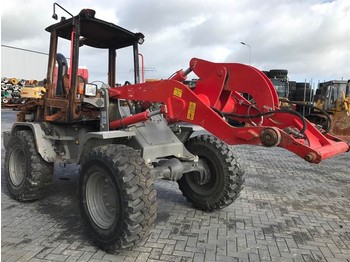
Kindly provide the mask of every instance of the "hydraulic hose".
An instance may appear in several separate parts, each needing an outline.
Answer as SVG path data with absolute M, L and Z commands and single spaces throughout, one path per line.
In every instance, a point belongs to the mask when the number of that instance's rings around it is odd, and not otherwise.
M 331 124 L 332 120 L 329 114 L 324 110 L 316 107 L 312 105 L 305 104 L 297 101 L 290 101 L 282 99 L 280 99 L 280 101 L 285 102 L 289 104 L 293 104 L 307 107 L 318 110 L 324 115 L 326 116 L 327 120 L 327 125 L 325 131 L 327 133 L 329 132 L 331 128 Z
M 240 115 L 232 113 L 223 113 L 222 111 L 220 115 L 231 117 L 234 117 L 243 119 L 247 119 L 256 118 L 272 114 L 277 113 L 287 113 L 292 114 L 297 116 L 301 119 L 303 124 L 303 128 L 300 131 L 301 134 L 304 134 L 306 130 L 307 126 L 307 124 L 305 118 L 299 113 L 295 111 L 286 109 L 280 109 L 276 110 L 273 110 L 268 112 L 256 114 L 254 115 Z
M 135 114 L 136 113 L 136 109 L 133 107 L 132 102 L 131 100 L 126 100 L 126 102 L 130 110 L 131 114 Z M 124 85 L 130 85 L 132 84 L 128 81 L 125 81 Z

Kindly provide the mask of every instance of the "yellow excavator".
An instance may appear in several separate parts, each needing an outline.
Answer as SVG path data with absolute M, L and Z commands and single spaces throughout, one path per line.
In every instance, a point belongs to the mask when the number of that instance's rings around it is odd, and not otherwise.
M 310 114 L 306 116 L 309 120 L 316 124 L 320 125 L 331 134 L 341 138 L 345 140 L 350 141 L 350 80 L 346 81 L 342 80 L 327 81 L 329 82 L 320 83 L 318 88 L 314 97 L 314 103 L 315 107 Z M 327 112 L 330 116 L 321 113 Z

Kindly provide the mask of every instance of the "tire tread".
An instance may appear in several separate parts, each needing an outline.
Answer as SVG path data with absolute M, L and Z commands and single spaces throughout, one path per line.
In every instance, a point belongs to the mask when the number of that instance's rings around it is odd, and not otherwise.
M 243 186 L 245 180 L 244 176 L 245 172 L 240 165 L 238 159 L 234 154 L 231 148 L 225 143 L 219 139 L 211 135 L 200 135 L 190 139 L 187 144 L 203 145 L 209 148 L 215 148 L 220 157 L 223 161 L 223 167 L 225 179 L 227 179 L 227 181 L 222 192 L 218 192 L 220 195 L 219 200 L 203 203 L 203 201 L 196 201 L 192 196 L 192 192 L 188 188 L 186 180 L 182 178 L 178 181 L 179 187 L 186 199 L 191 203 L 197 208 L 204 211 L 212 211 L 224 208 L 232 204 L 235 199 L 239 196 Z
M 89 230 L 92 237 L 96 244 L 108 252 L 113 252 L 120 249 L 124 249 L 133 246 L 143 239 L 148 233 L 156 218 L 156 195 L 153 183 L 153 179 L 150 176 L 149 170 L 142 159 L 135 150 L 124 145 L 113 145 L 100 146 L 94 149 L 86 156 L 82 160 L 81 166 L 82 167 L 92 159 L 99 159 L 116 170 L 115 177 L 123 187 L 122 192 L 125 198 L 124 203 L 124 211 L 126 216 L 122 224 L 122 230 L 119 236 L 111 240 L 105 241 L 98 238 Z M 83 219 L 88 228 L 87 219 Z M 81 167 L 80 174 L 82 177 L 83 171 Z M 82 213 L 84 213 L 84 209 L 81 204 Z M 78 189 L 81 190 L 81 184 Z
M 5 180 L 10 193 L 13 198 L 19 201 L 31 201 L 44 198 L 48 188 L 51 184 L 53 171 L 53 163 L 49 163 L 44 160 L 38 152 L 36 148 L 35 141 L 33 134 L 30 130 L 22 130 L 14 133 L 11 139 L 7 148 L 5 159 Z M 24 147 L 25 152 L 30 156 L 29 159 L 30 163 L 27 165 L 28 169 L 26 173 L 25 181 L 19 190 L 15 190 L 10 178 L 9 172 L 9 168 L 10 154 L 12 153 L 13 147 L 15 147 L 18 142 Z

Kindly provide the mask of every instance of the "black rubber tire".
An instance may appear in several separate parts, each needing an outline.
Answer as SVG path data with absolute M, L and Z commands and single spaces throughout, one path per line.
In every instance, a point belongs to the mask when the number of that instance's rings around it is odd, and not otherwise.
M 210 171 L 210 179 L 201 185 L 195 179 L 196 174 L 193 172 L 184 174 L 180 180 L 178 180 L 179 187 L 186 199 L 197 208 L 204 211 L 212 211 L 224 208 L 230 205 L 239 195 L 243 188 L 244 178 L 244 171 L 240 166 L 231 148 L 226 144 L 214 136 L 208 135 L 201 135 L 190 139 L 189 140 L 186 145 L 187 149 L 193 154 L 199 156 L 199 159 L 205 163 Z
M 295 93 L 295 101 L 304 101 L 304 93 L 305 95 L 305 101 L 311 101 L 310 98 L 311 100 L 310 93 L 310 89 L 306 89 L 305 91 L 302 89 L 297 89 Z
M 134 245 L 147 235 L 156 218 L 156 192 L 154 188 L 153 180 L 150 176 L 149 170 L 144 161 L 135 150 L 124 145 L 112 145 L 101 146 L 94 149 L 84 157 L 81 163 L 79 183 L 79 203 L 83 221 L 94 242 L 102 249 L 108 252 L 113 252 L 120 249 L 130 247 Z
M 295 101 L 295 93 L 293 92 L 294 93 L 290 92 L 288 96 L 289 101 Z
M 5 157 L 5 181 L 10 194 L 13 198 L 19 201 L 30 201 L 40 199 L 44 197 L 50 184 L 51 184 L 54 166 L 53 163 L 46 162 L 37 151 L 33 134 L 31 130 L 23 130 L 14 133 L 11 138 L 7 146 Z
M 330 124 L 329 120 L 328 120 L 326 115 L 318 114 L 308 114 L 310 115 L 306 115 L 305 118 L 312 123 L 317 125 L 321 126 L 323 130 L 326 130 L 327 133 L 329 129 L 330 129 L 331 122 Z
M 269 71 L 262 71 L 262 73 L 264 73 L 268 78 L 269 76 Z
M 289 92 L 295 92 L 296 90 L 296 82 L 294 81 L 289 81 Z
M 299 90 L 310 89 L 310 83 L 297 82 L 296 85 L 296 90 Z
M 288 74 L 288 70 L 284 69 L 273 69 L 269 71 L 269 77 L 272 78 L 282 78 L 282 79 L 286 78 Z

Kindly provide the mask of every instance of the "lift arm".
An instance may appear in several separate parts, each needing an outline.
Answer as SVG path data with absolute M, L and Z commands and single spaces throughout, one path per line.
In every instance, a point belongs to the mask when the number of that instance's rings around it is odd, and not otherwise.
M 190 66 L 186 74 L 192 71 L 199 77 L 196 87 L 192 90 L 181 82 L 184 76 L 182 71 L 171 78 L 176 80 L 162 80 L 153 82 L 131 85 L 110 89 L 110 97 L 113 98 L 162 103 L 161 113 L 172 122 L 183 121 L 201 126 L 211 133 L 230 145 L 243 144 L 270 146 L 279 146 L 293 152 L 309 162 L 316 163 L 349 150 L 349 145 L 345 142 L 330 136 L 326 137 L 312 124 L 296 113 L 279 109 L 278 96 L 270 80 L 261 72 L 253 67 L 235 63 L 214 63 L 194 58 L 190 62 Z M 150 114 L 145 112 L 122 119 L 129 124 L 147 120 Z M 238 121 L 246 124 L 242 127 L 233 126 L 226 120 Z M 112 122 L 110 126 L 121 127 Z

